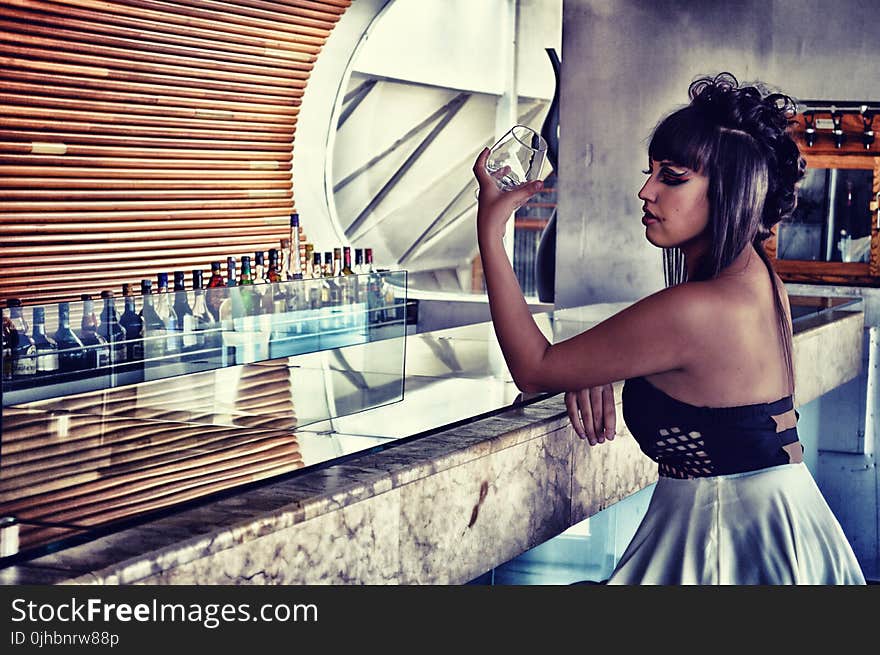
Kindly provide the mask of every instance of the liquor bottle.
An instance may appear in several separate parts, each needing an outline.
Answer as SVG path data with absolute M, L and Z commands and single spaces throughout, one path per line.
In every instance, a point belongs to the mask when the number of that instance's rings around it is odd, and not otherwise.
M 334 248 L 332 262 L 330 265 L 330 295 L 331 313 L 333 314 L 332 327 L 336 329 L 344 326 L 343 316 L 344 292 L 344 282 L 341 271 L 341 248 Z
M 221 267 L 222 265 L 220 261 L 215 261 L 211 263 L 211 275 L 207 286 L 209 289 L 226 285 L 221 273 Z
M 86 352 L 83 343 L 70 326 L 70 308 L 68 302 L 62 302 L 58 304 L 59 320 L 59 326 L 53 337 L 59 350 L 59 371 L 64 372 L 70 372 L 82 370 L 87 368 Z
M 305 243 L 304 247 L 305 257 L 305 265 L 303 271 L 303 279 L 311 279 L 313 276 L 312 268 L 313 264 L 314 247 L 312 243 Z
M 237 286 L 237 280 L 236 261 L 235 257 L 229 256 L 227 259 L 227 274 L 225 284 L 226 287 L 233 287 Z
M 342 276 L 342 248 L 333 248 L 333 267 L 335 276 Z
M 368 296 L 369 288 L 369 280 L 368 271 L 364 263 L 364 250 L 361 248 L 355 248 L 355 260 L 354 271 L 357 276 L 357 298 L 359 303 L 365 303 Z
M 241 273 L 237 283 L 240 285 L 254 285 L 250 262 L 250 257 L 246 255 L 242 257 L 242 264 Z
M 343 248 L 342 275 L 354 275 L 355 273 L 352 267 L 351 248 L 347 246 Z
M 226 293 L 222 290 L 226 285 L 225 281 L 221 273 L 221 262 L 215 261 L 211 263 L 211 276 L 207 285 L 206 298 L 206 303 L 215 321 L 219 321 L 221 304 L 226 297 Z
M 154 303 L 154 295 L 152 291 L 152 281 L 144 278 L 141 282 L 141 289 L 143 305 L 140 314 L 143 325 L 144 360 L 153 361 L 163 357 L 166 353 L 166 324 L 157 312 Z
M 341 289 L 341 303 L 343 306 L 343 325 L 347 327 L 353 324 L 355 319 L 355 310 L 354 305 L 357 301 L 358 296 L 357 279 L 351 266 L 351 248 L 347 246 L 342 248 L 342 260 L 340 273 L 340 277 L 338 281 Z
M 168 291 L 168 277 L 167 273 L 159 273 L 157 276 L 157 292 L 154 299 L 154 307 L 156 312 L 162 320 L 165 325 L 166 335 L 166 342 L 165 349 L 166 355 L 177 353 L 182 350 L 182 341 L 177 314 L 172 305 L 172 300 Z
M 260 329 L 265 332 L 270 331 L 272 322 L 270 300 L 272 297 L 271 288 L 268 284 L 267 269 L 265 265 L 264 251 L 259 250 L 254 252 L 253 278 L 256 297 L 255 302 L 255 312 L 260 316 L 259 321 Z
M 342 275 L 346 277 L 350 277 L 346 285 L 350 296 L 347 303 L 357 303 L 359 300 L 359 291 L 357 282 L 356 273 L 352 268 L 351 253 L 351 247 L 343 247 L 343 262 Z
M 333 273 L 332 252 L 325 252 L 322 270 L 321 307 L 327 307 L 333 305 L 333 290 L 335 287 L 335 281 L 331 286 L 331 281 L 333 277 Z
M 301 263 L 301 255 L 299 226 L 299 213 L 293 213 L 290 217 L 290 268 L 289 272 L 291 277 L 290 279 L 299 280 L 303 279 Z
M 365 248 L 365 265 L 367 270 L 368 280 L 368 291 L 367 296 L 369 323 L 374 324 L 380 324 L 385 322 L 384 299 L 381 290 L 381 277 L 375 269 L 373 263 L 373 254 L 371 248 Z
M 143 360 L 144 355 L 143 332 L 143 320 L 136 310 L 135 299 L 131 292 L 130 284 L 123 284 L 122 288 L 123 292 L 124 310 L 122 314 L 119 318 L 119 323 L 125 332 L 126 346 L 126 357 L 129 362 L 137 362 Z
M 193 330 L 192 334 L 196 340 L 190 350 L 201 350 L 205 348 L 218 348 L 221 344 L 221 339 L 215 319 L 207 307 L 206 294 L 203 283 L 203 275 L 201 270 L 192 270 L 192 278 L 193 300 L 191 307 L 191 315 L 193 322 Z
M 243 311 L 246 316 L 253 316 L 259 314 L 260 303 L 260 299 L 258 294 L 254 288 L 254 283 L 249 256 L 242 256 L 241 274 L 238 283 L 241 288 L 239 292 L 241 299 Z
M 290 258 L 291 256 L 290 239 L 280 239 L 280 246 L 279 254 L 280 258 L 280 268 L 279 272 L 281 277 L 281 281 L 287 281 L 291 279 Z
M 255 284 L 264 284 L 268 282 L 265 265 L 264 255 L 264 251 L 255 251 L 253 275 Z
M 114 293 L 109 290 L 105 290 L 100 293 L 103 301 L 102 317 L 98 332 L 110 346 L 110 365 L 119 365 L 127 361 L 126 335 L 124 329 L 119 323 L 119 319 L 116 311 Z
M 307 305 L 307 298 L 301 270 L 295 274 L 291 268 L 289 280 L 284 284 L 280 285 L 283 289 L 286 330 L 286 334 L 301 334 L 303 330 L 302 316 L 297 313 Z M 291 256 L 294 267 L 298 269 L 295 255 L 296 249 L 292 248 Z M 290 230 L 298 229 L 298 225 L 292 226 Z
M 98 320 L 94 310 L 94 301 L 91 294 L 82 294 L 81 299 L 83 303 L 83 312 L 79 337 L 86 350 L 86 369 L 101 369 L 110 365 L 110 349 L 106 341 L 98 332 Z
M 195 335 L 193 334 L 194 326 L 193 314 L 185 284 L 185 273 L 182 271 L 174 271 L 174 294 L 173 309 L 177 318 L 177 327 L 182 333 L 182 348 L 185 350 L 191 349 L 196 346 L 197 342 Z
M 320 282 L 313 282 L 310 286 L 308 295 L 309 301 L 309 308 L 313 310 L 320 309 L 321 305 L 322 285 Z M 321 260 L 321 256 L 320 252 L 313 252 L 313 261 L 311 267 L 311 280 L 320 281 L 322 277 Z
M 229 256 L 227 259 L 227 269 L 225 297 L 220 305 L 219 314 L 220 321 L 225 323 L 226 329 L 235 329 L 235 325 L 234 321 L 241 318 L 244 314 L 240 293 L 237 288 L 238 284 L 235 257 Z
M 266 276 L 268 281 L 271 283 L 276 283 L 281 281 L 281 276 L 279 262 L 279 255 L 278 250 L 273 248 L 269 250 L 269 255 L 268 253 L 269 261 L 268 268 Z
M 32 336 L 36 350 L 36 369 L 37 375 L 56 373 L 59 369 L 59 362 L 57 342 L 46 334 L 45 325 L 45 309 L 42 307 L 33 307 L 33 331 Z
M 22 304 L 19 298 L 11 298 L 6 301 L 10 316 L 11 333 L 10 337 L 11 341 L 10 346 L 12 353 L 12 377 L 29 379 L 35 376 L 37 367 L 36 354 L 36 347 L 28 326 L 22 312 Z
M 5 310 L 2 313 L 2 380 L 11 380 L 13 377 L 13 343 L 17 342 L 17 332 Z
M 277 283 L 281 281 L 279 262 L 279 254 L 277 249 L 273 248 L 268 251 L 268 264 L 266 270 L 266 278 L 270 285 L 263 296 L 262 301 L 262 310 L 264 314 L 272 314 L 283 311 L 285 302 L 283 296 L 279 294 L 279 289 Z

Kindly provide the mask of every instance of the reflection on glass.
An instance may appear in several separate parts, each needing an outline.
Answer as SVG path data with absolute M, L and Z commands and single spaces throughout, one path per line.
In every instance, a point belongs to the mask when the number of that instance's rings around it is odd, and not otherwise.
M 65 414 L 58 416 L 42 411 L 14 409 L 3 412 L 4 455 L 0 467 L 0 516 L 14 517 L 19 525 L 19 545 L 23 551 L 116 521 L 172 506 L 244 484 L 290 472 L 304 466 L 297 438 L 289 432 L 152 421 L 122 417 L 97 417 L 87 414 Z
M 777 243 L 777 258 L 784 260 L 800 260 L 830 262 L 869 262 L 869 249 L 871 234 L 871 215 L 869 207 L 872 199 L 873 171 L 860 169 L 808 168 L 798 194 L 798 204 L 790 219 L 780 224 Z

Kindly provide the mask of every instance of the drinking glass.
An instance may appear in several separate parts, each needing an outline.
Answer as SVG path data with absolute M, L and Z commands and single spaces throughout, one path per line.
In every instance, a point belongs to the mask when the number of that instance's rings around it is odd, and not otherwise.
M 547 141 L 538 133 L 525 125 L 515 125 L 492 146 L 486 164 L 487 171 L 492 174 L 505 168 L 509 169 L 504 174 L 493 174 L 497 186 L 503 191 L 508 191 L 524 183 L 535 181 L 540 178 L 547 150 Z

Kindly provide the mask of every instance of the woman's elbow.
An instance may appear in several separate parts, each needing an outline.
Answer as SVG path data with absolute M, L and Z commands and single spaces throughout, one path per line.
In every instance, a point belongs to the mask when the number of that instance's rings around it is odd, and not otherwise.
M 523 393 L 541 393 L 549 390 L 543 385 L 531 378 L 528 378 L 520 375 L 518 376 L 513 376 L 515 386 Z

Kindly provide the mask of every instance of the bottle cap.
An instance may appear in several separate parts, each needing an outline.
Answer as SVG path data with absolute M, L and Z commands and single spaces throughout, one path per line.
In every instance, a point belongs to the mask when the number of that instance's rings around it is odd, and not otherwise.
M 185 273 L 182 271 L 175 271 L 174 276 L 175 290 L 184 290 L 185 284 Z
M 290 225 L 293 226 L 299 226 L 299 214 L 297 213 L 293 213 L 290 217 Z
M 113 298 L 115 293 L 111 290 L 102 290 L 100 294 L 101 298 Z
M 122 286 L 122 290 L 123 296 L 127 296 L 131 295 L 131 285 L 125 282 Z
M 20 307 L 22 304 L 21 300 L 17 298 L 9 298 L 6 302 L 7 307 Z
M 152 286 L 152 281 L 148 279 L 141 279 L 141 290 L 142 294 L 150 294 Z
M 255 258 L 254 260 L 257 265 L 262 265 L 264 262 L 264 252 L 262 251 L 256 251 L 255 254 Z
M 80 298 L 81 298 L 82 301 L 87 301 L 92 300 L 92 295 L 90 294 L 81 294 Z
M 215 270 L 218 271 L 221 269 L 222 264 L 220 261 L 215 261 L 211 263 L 211 268 L 213 272 Z
M 201 289 L 203 286 L 203 272 L 199 269 L 194 269 L 192 272 L 193 289 Z
M 160 273 L 157 275 L 158 287 L 167 287 L 168 279 L 168 273 Z

